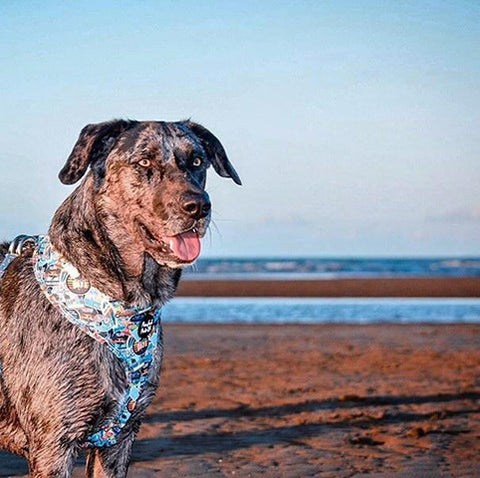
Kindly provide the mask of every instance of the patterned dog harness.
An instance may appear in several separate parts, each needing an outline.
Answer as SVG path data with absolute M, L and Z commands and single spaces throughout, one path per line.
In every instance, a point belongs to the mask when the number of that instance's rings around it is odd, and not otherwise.
M 117 443 L 119 435 L 134 411 L 143 385 L 147 383 L 155 354 L 159 347 L 161 308 L 154 308 L 151 304 L 141 307 L 127 304 L 121 301 L 114 300 L 94 287 L 80 275 L 79 271 L 53 248 L 48 236 L 20 236 L 12 244 L 0 267 L 0 278 L 14 258 L 18 256 L 27 239 L 36 244 L 32 259 L 35 276 L 43 292 L 51 304 L 58 308 L 63 316 L 95 340 L 106 345 L 121 361 L 126 371 L 127 390 L 115 416 L 107 420 L 97 432 L 87 438 L 86 447 L 102 447 L 111 446 Z

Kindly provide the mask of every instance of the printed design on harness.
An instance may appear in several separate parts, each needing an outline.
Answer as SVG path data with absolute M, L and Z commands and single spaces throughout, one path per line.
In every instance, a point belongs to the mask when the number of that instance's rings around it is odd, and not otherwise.
M 160 344 L 160 322 L 161 308 L 154 308 L 151 304 L 141 307 L 127 304 L 122 301 L 114 300 L 94 287 L 82 277 L 75 267 L 56 252 L 47 236 L 38 236 L 33 256 L 34 273 L 42 290 L 51 304 L 57 307 L 67 319 L 95 340 L 107 346 L 121 361 L 125 368 L 127 383 L 127 390 L 115 416 L 102 425 L 100 430 L 87 438 L 86 447 L 102 447 L 114 445 L 118 442 L 118 437 L 134 411 L 143 385 L 147 383 L 154 358 Z

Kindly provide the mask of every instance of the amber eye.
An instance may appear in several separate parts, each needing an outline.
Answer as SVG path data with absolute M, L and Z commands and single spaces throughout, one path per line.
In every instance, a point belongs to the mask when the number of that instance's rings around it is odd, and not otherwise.
M 197 157 L 195 157 L 192 162 L 192 163 L 194 167 L 197 167 L 201 166 L 203 162 L 201 158 Z
M 144 158 L 139 161 L 138 162 L 139 165 L 143 167 L 147 168 L 151 166 L 151 161 L 149 159 L 145 158 Z

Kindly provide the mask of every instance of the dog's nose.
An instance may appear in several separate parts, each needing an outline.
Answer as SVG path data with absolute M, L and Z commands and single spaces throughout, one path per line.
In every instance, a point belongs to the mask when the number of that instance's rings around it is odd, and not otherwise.
M 185 193 L 182 205 L 183 210 L 191 217 L 195 219 L 200 219 L 206 217 L 209 213 L 211 209 L 211 205 L 209 197 L 207 193 L 200 194 L 196 193 Z

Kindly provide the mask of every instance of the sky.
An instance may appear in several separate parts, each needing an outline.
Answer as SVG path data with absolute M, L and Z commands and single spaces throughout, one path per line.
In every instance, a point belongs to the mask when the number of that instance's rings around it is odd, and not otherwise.
M 21 233 L 44 233 L 57 206 L 75 188 L 61 185 L 56 177 L 84 125 L 114 118 L 177 120 L 190 117 L 208 127 L 223 143 L 244 184 L 241 188 L 211 172 L 206 186 L 212 199 L 214 223 L 204 245 L 204 256 L 350 257 L 357 256 L 447 256 L 480 255 L 480 2 L 464 0 L 392 1 L 186 1 L 134 0 L 65 2 L 6 0 L 0 1 L 0 202 L 0 238 L 8 239 Z

